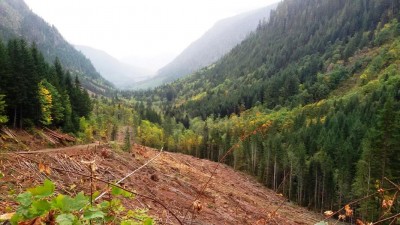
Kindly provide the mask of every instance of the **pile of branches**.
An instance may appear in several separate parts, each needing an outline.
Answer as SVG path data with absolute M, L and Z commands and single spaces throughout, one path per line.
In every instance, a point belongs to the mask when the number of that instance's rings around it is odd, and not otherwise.
M 12 139 L 16 142 L 19 143 L 19 141 L 16 134 L 11 130 L 8 128 L 4 126 L 0 128 L 1 132 L 8 136 L 8 137 Z
M 52 130 L 48 128 L 44 128 L 42 134 L 42 136 L 50 142 L 50 143 L 55 144 L 69 142 L 75 142 L 76 140 L 75 138 L 67 134 L 63 134 L 56 131 Z

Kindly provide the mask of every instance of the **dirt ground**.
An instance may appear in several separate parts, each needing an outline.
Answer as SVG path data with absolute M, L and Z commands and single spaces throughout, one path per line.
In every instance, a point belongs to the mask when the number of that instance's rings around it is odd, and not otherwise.
M 57 191 L 73 195 L 83 190 L 86 193 L 90 193 L 88 179 L 76 174 L 59 171 L 53 169 L 50 175 L 39 172 L 39 162 L 52 167 L 84 174 L 90 175 L 90 168 L 82 162 L 95 160 L 96 168 L 95 176 L 106 181 L 116 182 L 131 172 L 137 169 L 150 160 L 152 161 L 133 174 L 122 183 L 123 186 L 140 194 L 148 196 L 162 203 L 170 210 L 185 224 L 199 225 L 207 224 L 313 224 L 324 219 L 322 216 L 290 203 L 284 198 L 264 187 L 252 177 L 234 170 L 228 166 L 182 154 L 165 152 L 159 154 L 159 150 L 152 149 L 138 145 L 133 145 L 131 152 L 114 152 L 108 145 L 92 144 L 49 150 L 26 152 L 22 154 L 0 154 L 0 169 L 5 175 L 0 181 L 0 213 L 5 213 L 7 206 L 16 207 L 10 196 L 10 190 L 19 193 L 30 187 L 41 183 L 45 178 L 49 178 L 57 184 Z M 124 202 L 127 208 L 148 208 L 150 214 L 156 218 L 158 224 L 180 224 L 177 220 L 157 202 L 137 195 L 134 201 Z M 106 189 L 106 185 L 96 181 L 96 189 L 100 191 Z M 204 186 L 217 166 L 219 167 L 203 192 Z M 196 206 L 198 210 L 193 209 L 194 201 Z

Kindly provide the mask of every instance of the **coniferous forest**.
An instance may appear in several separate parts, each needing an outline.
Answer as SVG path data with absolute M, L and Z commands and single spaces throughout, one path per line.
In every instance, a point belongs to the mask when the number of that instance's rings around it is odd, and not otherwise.
M 34 43 L 31 46 L 22 39 L 13 39 L 6 43 L 0 42 L 0 91 L 2 100 L 0 110 L 8 119 L 11 126 L 15 128 L 29 128 L 33 126 L 43 126 L 62 127 L 65 132 L 75 132 L 79 130 L 79 118 L 88 116 L 92 109 L 90 98 L 86 90 L 82 88 L 78 77 L 72 78 L 69 72 L 63 70 L 63 68 L 58 59 L 54 61 L 53 65 L 49 65 L 44 59 L 43 55 L 37 48 Z
M 387 184 L 385 178 L 400 182 L 400 91 L 399 54 L 400 48 L 399 1 L 370 1 L 366 0 L 344 1 L 312 0 L 304 1 L 293 0 L 280 3 L 268 22 L 260 23 L 256 31 L 219 61 L 185 78 L 150 91 L 135 92 L 133 96 L 162 115 L 165 145 L 168 149 L 218 161 L 228 149 L 239 141 L 239 146 L 226 160 L 227 164 L 258 177 L 261 182 L 299 204 L 318 211 L 333 208 L 339 208 L 352 200 L 368 196 Z M 381 204 L 377 199 L 361 202 L 356 213 L 369 221 L 379 219 Z M 184 132 L 178 135 L 174 123 L 182 124 Z
M 329 209 L 339 209 L 352 200 L 362 198 L 389 187 L 388 180 L 400 184 L 400 2 L 395 0 L 285 0 L 280 3 L 267 22 L 261 21 L 256 31 L 217 62 L 181 79 L 148 91 L 116 91 L 112 97 L 90 97 L 81 86 L 78 78 L 65 71 L 57 59 L 50 66 L 34 45 L 19 39 L 13 39 L 6 43 L 0 42 L 0 122 L 14 127 L 47 126 L 61 129 L 79 136 L 84 141 L 103 140 L 114 141 L 119 128 L 124 128 L 126 144 L 136 143 L 217 161 L 231 149 L 224 162 L 238 170 L 246 172 L 254 176 L 267 187 L 281 193 L 291 201 L 319 212 Z M 355 215 L 367 221 L 377 221 L 381 215 L 382 198 L 392 198 L 396 193 L 387 191 L 379 198 L 369 198 L 356 205 Z M 400 208 L 392 207 L 392 212 L 399 213 Z

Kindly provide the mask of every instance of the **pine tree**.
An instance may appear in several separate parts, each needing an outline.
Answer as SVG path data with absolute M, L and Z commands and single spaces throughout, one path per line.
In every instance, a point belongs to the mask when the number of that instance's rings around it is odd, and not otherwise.
M 38 77 L 39 80 L 46 79 L 48 79 L 48 65 L 45 60 L 43 54 L 39 51 L 35 42 L 32 44 L 30 49 L 34 64 L 36 73 L 37 73 Z
M 63 91 L 61 99 L 62 99 L 62 103 L 64 110 L 64 122 L 62 126 L 64 132 L 72 132 L 76 131 L 74 127 L 74 125 L 72 121 L 72 109 L 69 95 L 68 95 L 67 91 Z
M 8 119 L 5 112 L 6 103 L 5 102 L 3 99 L 4 99 L 4 95 L 0 95 L 0 124 L 3 124 L 7 122 L 8 120 Z
M 128 151 L 128 153 L 131 149 L 131 134 L 128 126 L 126 129 L 124 140 L 124 144 L 123 149 L 124 151 Z
M 395 109 L 393 99 L 391 98 L 385 102 L 383 109 L 379 113 L 377 121 L 374 127 L 370 129 L 363 141 L 361 158 L 357 164 L 357 172 L 353 189 L 355 194 L 360 197 L 368 195 L 380 188 L 385 188 L 384 178 L 386 177 L 397 182 L 400 176 L 400 118 L 399 114 Z M 373 200 L 366 200 L 361 205 L 360 211 L 369 221 L 376 219 L 378 215 L 380 207 L 380 204 Z

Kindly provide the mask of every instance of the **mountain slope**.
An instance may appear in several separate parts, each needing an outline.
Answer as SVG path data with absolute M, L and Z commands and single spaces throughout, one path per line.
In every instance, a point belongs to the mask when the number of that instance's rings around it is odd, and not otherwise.
M 391 9 L 391 4 L 386 1 L 379 2 L 362 0 L 359 2 L 307 0 L 302 2 L 296 1 L 284 1 L 278 7 L 277 11 L 273 12 L 269 22 L 261 27 L 253 34 L 211 67 L 199 71 L 195 74 L 184 79 L 156 90 L 164 96 L 168 93 L 173 92 L 173 96 L 180 97 L 177 101 L 181 102 L 184 98 L 189 111 L 192 116 L 206 116 L 211 114 L 225 116 L 237 111 L 242 104 L 247 109 L 264 102 L 268 108 L 272 109 L 278 105 L 285 106 L 296 100 L 298 104 L 304 104 L 316 101 L 326 96 L 329 91 L 319 93 L 319 83 L 317 77 L 318 72 L 327 70 L 330 63 L 335 63 L 339 60 L 347 60 L 355 51 L 371 44 L 374 30 L 381 20 L 386 21 L 399 15 L 387 12 Z M 324 84 L 332 90 L 341 78 L 330 84 Z M 307 93 L 301 93 L 300 83 Z M 301 99 L 294 99 L 294 95 L 301 95 Z M 202 109 L 192 106 L 203 105 Z M 365 15 L 355 18 L 351 15 Z M 309 11 L 309 16 L 303 13 Z M 316 22 L 313 18 L 319 18 Z
M 90 194 L 89 181 L 76 173 L 67 173 L 54 168 L 64 169 L 72 167 L 81 174 L 90 174 L 88 167 L 82 159 L 95 159 L 97 168 L 95 172 L 96 178 L 115 182 L 134 170 L 138 170 L 124 181 L 123 186 L 129 190 L 134 190 L 138 194 L 134 199 L 123 199 L 124 207 L 129 209 L 148 208 L 149 212 L 159 224 L 180 224 L 177 220 L 159 204 L 144 196 L 151 196 L 159 202 L 164 204 L 185 224 L 257 224 L 264 224 L 268 221 L 272 224 L 313 224 L 323 219 L 322 216 L 287 202 L 284 198 L 263 187 L 253 178 L 235 171 L 231 168 L 221 165 L 203 194 L 199 195 L 202 209 L 196 213 L 191 210 L 193 202 L 210 175 L 210 168 L 215 168 L 217 163 L 177 153 L 164 152 L 156 158 L 158 151 L 138 145 L 134 145 L 131 152 L 114 152 L 109 146 L 93 144 L 56 149 L 49 149 L 33 154 L 28 154 L 11 157 L 5 157 L 8 155 L 0 155 L 0 164 L 4 178 L 0 178 L 4 187 L 0 189 L 0 215 L 11 210 L 14 206 L 9 206 L 14 196 L 9 192 L 15 188 L 27 188 L 43 182 L 43 176 L 35 162 L 40 162 L 45 165 L 51 165 L 51 172 L 48 176 L 57 186 L 57 190 L 77 193 L 84 190 L 85 194 Z M 107 185 L 96 180 L 95 190 L 101 192 L 107 189 Z M 153 158 L 154 161 L 140 169 L 148 160 Z M 18 172 L 18 178 L 12 175 Z M 111 197 L 105 194 L 104 199 Z M 113 200 L 119 198 L 112 195 Z M 70 188 L 72 184 L 75 188 Z
M 114 84 L 118 87 L 123 88 L 135 82 L 146 79 L 152 73 L 143 69 L 134 67 L 122 62 L 103 51 L 86 46 L 82 46 L 76 45 L 75 48 L 79 50 L 90 59 L 94 66 L 102 75 L 106 79 Z
M 278 5 L 277 10 L 271 13 L 270 20 L 216 63 L 189 76 L 151 91 L 135 92 L 137 100 L 151 102 L 154 109 L 161 109 L 166 122 L 162 123 L 168 145 L 171 149 L 218 161 L 233 144 L 233 156 L 226 158 L 227 164 L 258 177 L 266 185 L 300 204 L 319 211 L 331 209 L 339 210 L 348 202 L 376 193 L 375 198 L 366 198 L 350 207 L 356 212 L 351 216 L 353 221 L 358 217 L 366 223 L 381 218 L 382 204 L 387 196 L 394 196 L 393 186 L 388 180 L 398 184 L 400 175 L 400 75 L 399 71 L 400 63 L 400 2 L 395 0 L 352 0 L 285 0 Z M 186 129 L 181 137 L 176 138 L 169 125 L 175 122 Z M 390 217 L 400 213 L 397 209 L 384 215 Z M 187 146 L 175 147 L 183 142 L 187 138 Z M 378 193 L 381 189 L 387 190 L 387 195 Z
M 250 33 L 254 31 L 259 23 L 265 19 L 269 19 L 269 14 L 271 10 L 276 8 L 277 4 L 273 5 L 225 19 L 218 22 L 201 37 L 190 45 L 170 63 L 160 69 L 154 79 L 144 82 L 147 83 L 155 82 L 151 85 L 154 87 L 162 83 L 173 81 L 183 76 L 188 75 L 201 68 L 209 65 L 216 61 L 231 50 L 236 45 L 246 38 Z
M 28 7 L 23 0 L 4 0 L 0 2 L 0 38 L 4 40 L 8 40 L 12 38 L 22 38 L 29 42 L 35 42 L 38 47 L 43 53 L 46 60 L 52 64 L 56 57 L 58 57 L 65 68 L 69 70 L 74 74 L 84 77 L 89 79 L 82 79 L 84 84 L 94 90 L 98 89 L 102 89 L 105 87 L 97 87 L 97 85 L 102 84 L 110 85 L 109 83 L 103 79 L 95 69 L 89 60 L 66 41 L 53 25 L 51 26 L 41 18 L 32 12 Z

